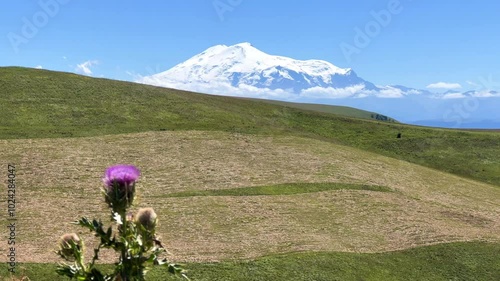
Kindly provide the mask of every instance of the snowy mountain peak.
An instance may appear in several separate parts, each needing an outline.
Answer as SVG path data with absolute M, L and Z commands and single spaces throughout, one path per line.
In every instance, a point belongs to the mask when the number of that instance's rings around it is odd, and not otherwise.
M 291 89 L 297 93 L 304 89 L 318 87 L 344 87 L 348 85 L 364 83 L 365 81 L 360 78 L 349 68 L 340 68 L 328 62 L 320 60 L 296 60 L 288 57 L 271 55 L 261 51 L 248 42 L 243 42 L 232 46 L 218 45 L 209 48 L 201 53 L 166 71 L 149 77 L 145 77 L 139 82 L 157 85 L 186 84 L 207 84 L 222 83 L 236 87 L 241 86 L 250 86 L 258 88 L 279 89 Z M 371 87 L 371 83 L 366 84 Z
M 259 98 L 301 102 L 330 103 L 335 99 L 335 103 L 382 113 L 402 121 L 407 120 L 443 120 L 455 126 L 465 123 L 464 116 L 475 114 L 477 119 L 494 120 L 500 117 L 482 116 L 483 113 L 499 112 L 500 92 L 480 89 L 466 92 L 455 90 L 439 93 L 434 93 L 427 90 L 416 89 L 400 85 L 376 85 L 361 78 L 350 68 L 340 68 L 326 61 L 313 59 L 299 60 L 287 57 L 268 54 L 258 49 L 248 42 L 233 45 L 215 45 L 166 71 L 149 76 L 141 77 L 135 82 L 190 91 L 213 94 Z M 481 102 L 481 110 L 477 110 L 479 99 L 492 98 L 490 102 Z M 463 110 L 472 109 L 462 114 Z

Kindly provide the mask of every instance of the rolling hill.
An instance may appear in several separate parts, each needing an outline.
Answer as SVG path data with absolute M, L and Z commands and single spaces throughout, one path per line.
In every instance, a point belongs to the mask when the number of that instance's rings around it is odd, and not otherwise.
M 308 105 L 285 106 L 268 102 L 200 94 L 125 82 L 93 78 L 72 74 L 24 68 L 0 68 L 1 103 L 0 108 L 0 138 L 24 138 L 77 137 L 150 131 L 197 130 L 223 131 L 236 133 L 303 136 L 351 146 L 493 184 L 500 185 L 500 149 L 500 141 L 496 132 L 469 132 L 409 126 L 403 124 L 367 121 L 326 113 L 316 107 L 316 111 L 304 110 Z M 360 111 L 350 110 L 348 114 L 358 116 Z M 403 134 L 401 139 L 395 138 L 399 133 Z M 343 115 L 348 113 L 339 110 Z
M 390 117 L 374 112 L 359 109 L 347 106 L 329 105 L 324 104 L 304 103 L 298 103 L 273 100 L 245 98 L 244 98 L 242 99 L 246 99 L 264 102 L 272 104 L 280 105 L 295 108 L 333 114 L 342 116 L 347 117 L 357 118 L 390 122 L 397 122 L 396 120 Z
M 358 118 L 325 112 L 330 109 L 201 94 L 58 72 L 20 68 L 0 68 L 0 159 L 18 166 L 19 198 L 18 209 L 20 274 L 24 273 L 34 280 L 54 280 L 53 267 L 58 260 L 53 252 L 58 238 L 67 231 L 76 231 L 85 239 L 88 250 L 93 246 L 92 236 L 69 223 L 83 216 L 106 218 L 106 213 L 100 189 L 103 168 L 116 163 L 131 163 L 141 168 L 142 176 L 137 185 L 139 196 L 136 207 L 152 206 L 161 218 L 158 231 L 175 261 L 186 262 L 196 280 L 476 280 L 499 280 L 497 252 L 500 242 L 500 168 L 499 133 L 435 129 L 359 118 L 361 111 L 347 110 Z M 111 260 L 112 254 L 104 252 L 101 257 L 103 264 Z M 157 272 L 152 272 L 152 280 L 161 280 Z M 4 261 L 0 269 L 6 273 Z

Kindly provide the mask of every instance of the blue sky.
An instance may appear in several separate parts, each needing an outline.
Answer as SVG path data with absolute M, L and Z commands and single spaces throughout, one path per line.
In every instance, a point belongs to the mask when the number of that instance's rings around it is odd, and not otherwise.
M 94 76 L 133 81 L 135 75 L 149 75 L 166 70 L 213 45 L 221 44 L 230 45 L 248 41 L 264 52 L 301 59 L 322 59 L 341 67 L 351 67 L 363 78 L 380 85 L 398 84 L 422 89 L 433 83 L 445 82 L 444 88 L 462 86 L 462 90 L 472 89 L 485 81 L 500 81 L 500 2 L 491 0 L 480 1 L 432 0 L 289 1 L 255 0 L 170 0 L 145 1 L 91 0 L 34 0 L 30 1 L 6 0 L 1 2 L 0 8 L 0 66 L 18 65 L 32 67 L 41 66 L 46 69 L 83 73 Z M 492 82 L 490 87 L 500 91 L 500 84 Z

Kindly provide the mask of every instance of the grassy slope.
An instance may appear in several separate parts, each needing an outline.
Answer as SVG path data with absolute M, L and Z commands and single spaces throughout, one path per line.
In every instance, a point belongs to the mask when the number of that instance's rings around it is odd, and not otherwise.
M 381 252 L 438 243 L 475 240 L 500 241 L 500 188 L 358 149 L 307 138 L 284 136 L 261 136 L 209 131 L 177 131 L 173 132 L 153 132 L 74 138 L 0 140 L 0 157 L 18 165 L 19 194 L 19 260 L 27 262 L 58 261 L 52 251 L 58 238 L 67 231 L 75 232 L 82 229 L 67 224 L 83 216 L 106 219 L 107 213 L 99 188 L 104 168 L 115 163 L 131 163 L 138 166 L 143 174 L 138 185 L 138 200 L 133 209 L 148 206 L 154 208 L 160 218 L 159 231 L 177 261 L 216 261 L 228 259 L 249 259 L 271 254 L 301 251 Z M 372 191 L 354 187 L 362 185 L 387 187 Z M 82 235 L 87 243 L 95 240 L 87 231 Z M 180 194 L 205 196 L 172 197 Z
M 328 113 L 349 117 L 365 119 L 376 120 L 377 115 L 382 116 L 376 113 L 358 109 L 346 106 L 340 106 L 320 104 L 302 103 L 284 102 L 286 101 L 269 100 L 246 98 L 245 99 L 257 101 L 284 106 L 306 110 Z M 395 122 L 397 121 L 389 117 L 386 117 L 388 122 Z
M 497 255 L 500 250 L 500 244 L 478 243 L 451 243 L 424 247 L 402 251 L 372 254 L 334 253 L 295 253 L 283 255 L 263 257 L 254 261 L 226 262 L 210 264 L 189 264 L 185 267 L 192 271 L 188 275 L 194 280 L 214 280 L 225 281 L 242 280 L 255 281 L 259 280 L 292 281 L 306 280 L 327 281 L 340 280 L 344 281 L 415 280 L 429 281 L 468 280 L 496 281 L 500 279 L 500 262 Z M 42 281 L 65 280 L 58 277 L 54 272 L 55 264 L 23 264 L 18 267 L 19 275 L 27 276 L 32 280 Z M 165 276 L 169 275 L 163 270 L 156 269 L 148 273 L 147 280 L 165 280 Z M 1 263 L 0 272 L 7 272 L 6 263 Z M 182 280 L 179 278 L 171 277 L 166 280 Z
M 500 139 L 497 132 L 468 132 L 425 128 L 389 123 L 384 123 L 347 118 L 331 114 L 303 110 L 256 101 L 198 94 L 110 80 L 85 77 L 71 74 L 21 68 L 0 68 L 0 139 L 87 136 L 157 130 L 218 130 L 232 132 L 268 134 L 287 134 L 311 137 L 360 148 L 500 186 Z M 396 134 L 402 132 L 403 139 L 396 139 Z
M 493 133 L 435 130 L 402 125 L 371 122 L 256 102 L 197 94 L 66 74 L 15 68 L 0 68 L 0 99 L 5 102 L 0 103 L 0 139 L 102 135 L 153 130 L 218 130 L 232 132 L 304 136 L 357 147 L 499 185 L 498 134 Z M 484 204 L 495 204 L 497 196 L 482 205 L 476 201 L 496 192 L 473 182 L 459 181 L 444 174 L 442 183 L 437 173 L 430 172 L 429 177 L 411 182 L 417 176 L 426 177 L 421 170 L 396 182 L 406 170 L 413 171 L 413 167 L 363 154 L 363 157 L 353 156 L 359 162 L 353 167 L 333 167 L 328 173 L 336 172 L 347 173 L 347 168 L 368 171 L 366 176 L 381 173 L 374 181 L 386 179 L 394 186 L 401 186 L 401 191 L 390 193 L 338 193 L 329 186 L 308 185 L 315 193 L 304 194 L 294 186 L 278 192 L 274 186 L 205 191 L 197 198 L 177 198 L 180 202 L 159 200 L 150 203 L 157 208 L 161 217 L 178 217 L 160 230 L 174 242 L 188 236 L 181 244 L 204 250 L 203 245 L 218 238 L 222 239 L 217 246 L 249 241 L 262 252 L 268 247 L 266 239 L 244 240 L 272 233 L 274 223 L 290 221 L 288 214 L 294 214 L 295 224 L 278 226 L 286 231 L 277 236 L 284 236 L 297 230 L 316 235 L 310 237 L 343 239 L 340 245 L 348 245 L 350 240 L 363 238 L 358 247 L 383 241 L 369 241 L 371 236 L 381 237 L 396 232 L 425 244 L 426 233 L 436 243 L 453 237 L 454 233 L 432 233 L 439 228 L 474 231 L 484 230 L 487 236 L 488 224 L 496 224 Z M 454 243 L 379 254 L 321 253 L 301 253 L 267 257 L 248 262 L 227 262 L 215 264 L 189 264 L 196 280 L 498 280 L 498 258 L 499 244 L 470 243 Z M 83 210 L 93 215 L 99 200 L 91 198 L 96 170 L 110 161 L 135 159 L 147 151 L 152 154 L 141 160 L 150 180 L 145 179 L 148 198 L 158 198 L 155 194 L 164 193 L 161 175 L 165 173 L 165 164 L 151 163 L 155 159 L 168 158 L 170 163 L 173 144 L 154 149 L 155 143 L 166 143 L 172 135 L 160 141 L 160 134 L 146 134 L 139 143 L 134 137 L 120 144 L 122 136 L 91 140 L 86 139 L 20 140 L 4 141 L 7 145 L 14 144 L 14 151 L 0 147 L 1 154 L 22 156 L 24 173 L 23 181 L 35 183 L 26 185 L 21 226 L 58 213 L 57 209 L 68 207 L 68 212 L 56 221 L 70 221 Z M 50 234 L 68 226 L 47 225 L 49 231 L 39 230 L 40 225 L 30 224 L 19 237 L 22 246 L 32 241 L 45 247 L 23 249 L 25 253 L 40 255 L 47 252 L 47 237 L 29 237 L 30 232 Z M 31 280 L 57 280 L 53 274 L 53 264 L 22 264 Z M 347 229 L 341 211 L 350 207 L 349 212 L 357 217 L 347 221 L 355 234 L 335 232 Z M 75 194 L 91 202 L 78 210 L 69 209 Z M 272 159 L 277 150 L 271 148 L 257 163 L 270 159 L 283 163 L 282 172 L 289 169 L 281 158 Z M 299 237 L 287 237 L 285 248 L 274 247 L 269 251 L 293 249 L 290 245 L 303 243 Z M 343 148 L 335 145 L 320 147 L 317 143 L 310 146 L 320 154 Z M 376 236 L 376 231 L 387 224 L 382 218 L 393 223 L 394 228 Z M 281 193 L 296 194 L 288 196 L 254 196 L 251 200 L 245 195 Z M 251 230 L 262 231 L 250 237 L 236 236 Z M 40 182 L 33 175 L 57 175 Z M 249 142 L 237 139 L 230 151 Z M 188 221 L 193 229 L 184 230 L 181 236 L 175 236 L 185 225 Z M 467 184 L 483 194 L 475 198 Z M 189 238 L 189 233 L 208 235 L 200 239 L 195 236 Z M 162 280 L 155 271 L 149 280 Z M 395 139 L 396 132 L 403 132 L 403 139 Z M 114 159 L 125 147 L 130 151 Z M 205 158 L 196 155 L 195 159 L 215 159 L 210 154 Z M 204 171 L 187 171 L 197 177 Z M 0 266 L 0 276 L 6 272 L 3 262 Z M 95 154 L 104 156 L 96 159 L 90 152 L 98 150 Z M 298 158 L 304 158 L 303 149 L 299 149 Z M 154 157 L 163 151 L 167 154 L 163 157 Z M 179 146 L 191 145 L 193 139 Z M 206 140 L 199 145 L 206 150 Z M 181 136 L 174 145 L 187 138 Z M 318 211 L 328 215 L 318 217 Z M 64 185 L 53 189 L 55 183 Z M 450 187 L 442 188 L 450 180 Z M 332 219 L 338 222 L 328 226 Z M 265 142 L 256 146 L 260 150 Z M 44 202 L 43 208 L 35 205 Z M 143 143 L 148 149 L 138 147 Z M 318 160 L 310 156 L 312 163 Z
M 302 112 L 288 107 L 273 105 L 267 102 L 206 95 L 112 80 L 91 78 L 72 74 L 21 68 L 0 68 L 1 99 L 4 100 L 0 136 L 2 138 L 21 138 L 87 136 L 100 135 L 108 133 L 123 133 L 156 130 L 194 129 L 231 131 L 253 133 L 273 133 L 293 130 L 294 123 L 301 121 L 302 117 L 296 115 Z

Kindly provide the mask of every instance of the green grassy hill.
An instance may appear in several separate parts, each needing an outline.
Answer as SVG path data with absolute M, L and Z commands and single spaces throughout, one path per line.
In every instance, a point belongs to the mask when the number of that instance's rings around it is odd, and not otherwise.
M 0 160 L 17 165 L 18 199 L 18 276 L 26 275 L 32 280 L 59 280 L 53 274 L 55 263 L 60 261 L 54 253 L 57 239 L 65 232 L 76 232 L 84 238 L 87 248 L 92 250 L 93 236 L 69 223 L 83 216 L 106 219 L 108 214 L 100 190 L 102 174 L 107 166 L 119 163 L 129 163 L 140 167 L 142 175 L 137 185 L 138 199 L 134 208 L 152 206 L 159 216 L 158 232 L 167 248 L 173 253 L 172 260 L 186 263 L 193 280 L 499 280 L 497 252 L 500 244 L 500 133 L 435 129 L 343 116 L 309 108 L 299 108 L 257 100 L 205 95 L 130 83 L 50 71 L 20 68 L 0 68 Z M 7 278 L 4 254 L 0 259 L 0 280 Z M 113 254 L 104 251 L 100 257 L 103 263 L 112 262 Z M 147 280 L 163 280 L 160 271 L 153 271 Z M 0 217 L 5 224 L 6 212 L 1 212 Z
M 245 99 L 264 102 L 267 103 L 285 106 L 295 108 L 333 114 L 340 115 L 346 117 L 358 118 L 372 120 L 390 122 L 397 122 L 396 120 L 390 117 L 374 112 L 372 112 L 346 106 L 341 106 L 320 104 L 304 103 L 297 103 L 281 101 L 273 100 L 256 99 L 248 98 L 243 98 Z
M 500 140 L 498 132 L 470 132 L 418 127 L 401 124 L 355 119 L 317 111 L 305 110 L 266 102 L 219 96 L 213 96 L 111 80 L 93 78 L 72 74 L 24 68 L 9 67 L 0 69 L 0 139 L 19 138 L 76 137 L 163 130 L 205 130 L 255 134 L 304 136 L 355 147 L 500 186 Z M 402 139 L 396 139 L 397 133 L 402 133 Z
M 327 107 L 319 109 L 319 105 L 310 108 L 306 105 L 294 104 L 274 105 L 272 101 L 252 100 L 220 96 L 213 96 L 111 80 L 93 78 L 72 74 L 42 70 L 0 67 L 0 81 L 2 89 L 0 98 L 4 101 L 1 115 L 0 138 L 21 138 L 91 136 L 112 133 L 124 133 L 154 130 L 218 130 L 251 133 L 282 133 L 288 131 L 302 131 L 294 127 L 304 119 L 318 114 L 309 110 L 366 118 L 373 113 L 344 107 Z M 289 106 L 303 107 L 308 110 L 295 110 Z M 342 123 L 345 118 L 330 114 L 325 115 L 339 118 Z
M 281 280 L 294 281 L 306 280 L 325 281 L 337 280 L 342 281 L 382 281 L 408 280 L 417 281 L 442 281 L 497 280 L 500 275 L 500 268 L 497 255 L 500 250 L 500 245 L 484 243 L 455 243 L 448 245 L 437 245 L 402 251 L 374 254 L 332 253 L 294 253 L 285 255 L 271 256 L 260 258 L 254 261 L 230 261 L 218 263 L 198 263 L 188 264 L 191 280 L 204 281 L 211 281 L 215 280 L 226 281 L 242 280 L 253 281 Z M 29 276 L 30 280 L 43 281 L 50 281 L 59 280 L 54 271 L 55 264 L 24 264 L 20 266 L 24 276 Z M 148 280 L 181 280 L 183 279 L 171 277 L 163 270 L 153 269 L 148 275 Z M 7 271 L 5 264 L 0 264 L 0 271 Z M 103 265 L 103 271 L 108 268 Z

